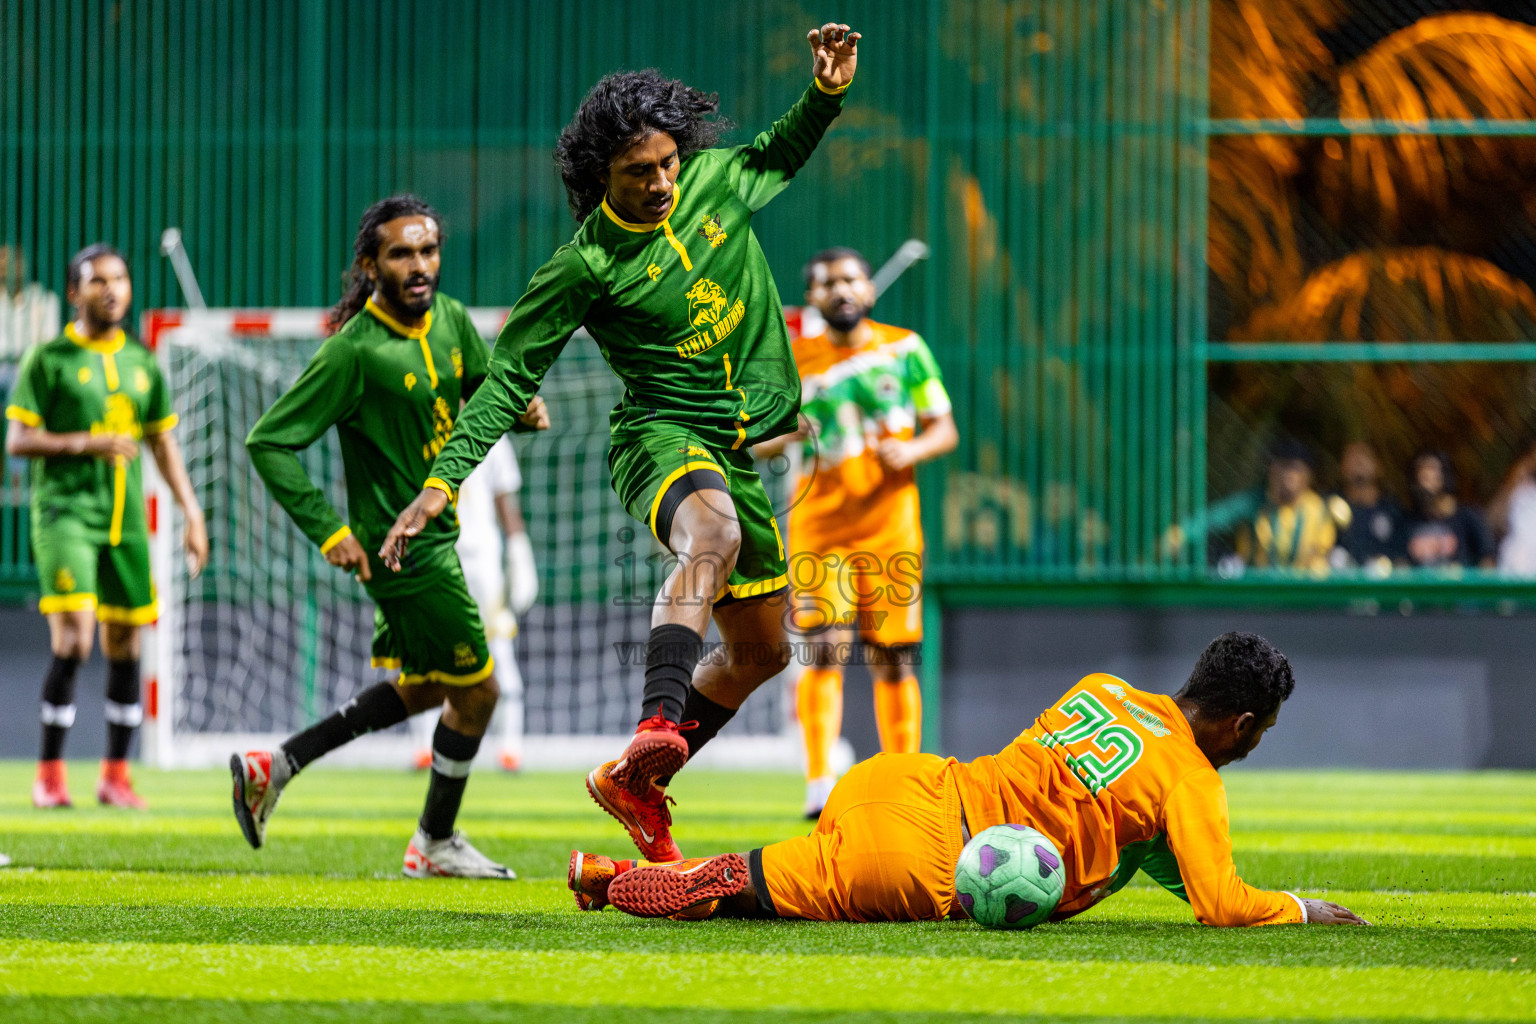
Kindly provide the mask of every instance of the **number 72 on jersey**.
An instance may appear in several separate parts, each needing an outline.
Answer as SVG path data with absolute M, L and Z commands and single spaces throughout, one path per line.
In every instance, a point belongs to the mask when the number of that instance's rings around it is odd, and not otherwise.
M 1132 728 L 1120 722 L 1104 703 L 1088 691 L 1080 691 L 1062 703 L 1057 710 L 1077 719 L 1061 732 L 1047 732 L 1035 740 L 1049 749 L 1062 749 L 1069 769 L 1089 790 L 1090 795 L 1096 796 L 1137 762 L 1144 751 L 1144 741 Z M 1080 745 L 1081 749 L 1074 753 L 1066 748 Z

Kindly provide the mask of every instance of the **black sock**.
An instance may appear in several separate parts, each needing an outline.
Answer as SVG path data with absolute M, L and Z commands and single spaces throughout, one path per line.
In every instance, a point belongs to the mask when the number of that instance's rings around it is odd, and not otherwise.
M 481 743 L 481 738 L 462 734 L 439 721 L 434 732 L 432 767 L 426 803 L 420 822 L 421 829 L 432 839 L 445 839 L 453 834 L 454 825 L 474 759 Z
M 642 705 L 641 722 L 658 714 L 673 722 L 683 721 L 683 706 L 689 692 L 693 672 L 703 654 L 703 637 L 685 625 L 666 623 L 651 629 L 646 652 L 646 669 Z
M 717 703 L 700 693 L 697 688 L 689 687 L 682 713 L 682 722 L 697 722 L 696 728 L 684 730 L 681 734 L 687 742 L 689 762 L 694 757 L 698 750 L 711 740 L 736 713 L 736 709 L 731 709 Z M 672 777 L 657 777 L 656 783 L 664 787 L 670 783 Z
M 107 673 L 105 715 L 108 732 L 106 754 L 108 760 L 120 760 L 126 758 L 131 741 L 142 721 L 143 714 L 140 699 L 140 664 L 138 659 L 109 661 Z
M 408 711 L 398 692 L 389 683 L 381 683 L 367 689 L 325 719 L 289 738 L 280 748 L 287 757 L 292 771 L 296 774 L 314 760 L 364 734 L 398 724 L 408 718 Z
M 55 760 L 61 758 L 66 735 L 75 718 L 74 693 L 77 672 L 81 663 L 80 659 L 54 656 L 44 680 L 41 701 L 42 738 L 40 760 Z
M 689 746 L 689 760 L 708 742 L 715 737 L 723 726 L 735 716 L 736 710 L 719 704 L 699 692 L 696 688 L 690 687 L 683 710 L 682 721 L 698 721 L 697 728 L 682 732 Z

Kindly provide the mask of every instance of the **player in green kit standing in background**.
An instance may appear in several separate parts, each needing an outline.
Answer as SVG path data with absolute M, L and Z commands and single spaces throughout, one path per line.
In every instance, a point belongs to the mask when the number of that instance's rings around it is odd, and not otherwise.
M 184 542 L 192 575 L 201 571 L 209 554 L 203 514 L 194 495 L 172 429 L 176 422 L 170 396 L 153 354 L 121 328 L 132 302 L 132 285 L 125 258 L 111 246 L 100 243 L 83 248 L 68 262 L 67 295 L 76 315 L 60 337 L 30 349 L 22 362 L 6 414 L 11 423 L 5 447 L 10 455 L 31 458 L 33 548 L 42 592 L 38 609 L 47 617 L 53 658 L 41 692 L 42 746 L 32 800 L 37 807 L 70 807 L 61 752 L 75 714 L 73 698 L 78 667 L 89 656 L 97 623 L 108 662 L 105 713 L 109 738 L 96 794 L 100 803 L 143 810 L 144 803 L 132 788 L 125 757 L 142 717 L 140 698 L 140 627 L 157 618 L 139 454 L 141 440 L 151 451 L 160 472 L 186 515 Z
M 752 216 L 787 186 L 838 114 L 855 71 L 858 33 L 832 22 L 809 32 L 814 81 L 789 112 L 747 146 L 716 150 L 718 100 L 653 72 L 609 74 L 592 89 L 562 134 L 557 154 L 579 232 L 538 271 L 498 336 L 489 375 L 432 470 L 433 480 L 400 515 L 379 553 L 390 566 L 404 555 L 407 539 L 427 535 L 462 480 L 525 409 L 568 339 L 584 324 L 627 390 L 612 414 L 610 464 L 615 490 L 627 509 L 679 558 L 655 602 L 638 730 L 621 757 L 594 770 L 586 782 L 593 799 L 623 824 L 647 860 L 679 860 L 664 789 L 669 780 L 732 716 L 754 689 L 788 664 L 786 555 L 770 503 L 752 462 L 751 444 L 796 429 L 800 387 L 779 299 L 765 257 L 750 227 Z M 699 665 L 711 616 L 725 644 L 726 658 Z
M 460 405 L 486 378 L 488 353 L 461 303 L 439 292 L 441 217 L 414 195 L 384 199 L 363 213 L 348 290 L 331 316 L 338 331 L 325 342 L 298 380 L 260 419 L 246 440 L 253 464 L 271 492 L 331 564 L 356 574 L 377 606 L 373 664 L 401 671 L 396 681 L 368 688 L 326 719 L 286 740 L 277 751 L 255 751 L 231 756 L 235 814 L 250 845 L 261 847 L 266 824 L 284 786 L 311 761 L 365 733 L 391 727 L 428 708 L 445 707 L 433 739 L 432 768 L 425 810 L 403 858 L 405 875 L 512 879 L 515 873 L 481 854 L 453 827 L 469 773 L 499 693 L 483 627 L 453 546 L 459 530 L 452 518 L 433 523 L 397 573 L 383 573 L 367 552 L 381 543 L 397 508 L 421 488 L 434 458 L 453 432 Z M 340 439 L 351 524 L 345 522 L 305 473 L 297 456 L 335 425 Z M 533 430 L 548 427 L 541 401 L 530 405 L 520 419 Z

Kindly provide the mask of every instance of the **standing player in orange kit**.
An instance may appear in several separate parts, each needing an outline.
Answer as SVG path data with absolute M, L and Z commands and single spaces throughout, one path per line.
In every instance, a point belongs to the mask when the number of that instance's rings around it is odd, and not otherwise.
M 1232 859 L 1226 796 L 1217 769 L 1248 756 L 1275 721 L 1294 684 L 1289 662 L 1269 642 L 1254 634 L 1226 633 L 1206 647 L 1183 689 L 1172 697 L 1135 690 L 1117 677 L 1100 673 L 1087 676 L 1002 752 L 964 764 L 930 755 L 879 755 L 855 767 L 838 784 L 812 834 L 751 851 L 665 865 L 616 863 L 590 854 L 573 853 L 569 882 L 584 910 L 610 903 L 636 916 L 702 916 L 705 910 L 738 916 L 854 921 L 935 920 L 964 915 L 954 892 L 954 867 L 970 834 L 1004 823 L 1029 825 L 1050 838 L 1061 854 L 1067 882 L 1051 920 L 1074 917 L 1118 890 L 1140 869 L 1188 903 L 1203 925 L 1234 926 L 1289 923 L 1364 924 L 1364 920 L 1334 903 L 1255 888 L 1241 881 Z
M 764 458 L 798 442 L 800 474 L 789 519 L 790 577 L 796 596 L 796 627 L 812 641 L 813 659 L 797 681 L 797 708 L 807 755 L 805 816 L 816 819 L 833 789 L 830 752 L 842 729 L 842 654 L 861 642 L 873 680 L 876 717 L 883 753 L 913 753 L 921 749 L 921 691 L 912 667 L 922 638 L 921 571 L 923 544 L 914 466 L 954 451 L 959 437 L 936 362 L 923 339 L 914 332 L 868 319 L 877 296 L 866 257 L 852 248 L 838 247 L 817 252 L 805 266 L 806 302 L 818 312 L 826 327 L 794 341 L 794 354 L 802 385 L 800 431 L 756 446 L 753 453 Z

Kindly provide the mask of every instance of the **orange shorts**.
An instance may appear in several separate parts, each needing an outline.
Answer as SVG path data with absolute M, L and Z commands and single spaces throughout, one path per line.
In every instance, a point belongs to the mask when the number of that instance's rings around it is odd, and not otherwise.
M 796 598 L 795 628 L 811 640 L 832 640 L 831 631 L 848 630 L 867 642 L 885 646 L 916 644 L 922 641 L 921 553 L 908 550 L 828 548 L 813 552 L 798 552 L 789 559 L 789 579 Z
M 943 919 L 955 913 L 954 870 L 962 848 L 960 797 L 950 770 L 955 761 L 928 754 L 880 754 L 855 766 L 837 783 L 812 834 L 761 848 L 762 879 L 779 917 L 831 921 L 910 921 Z

